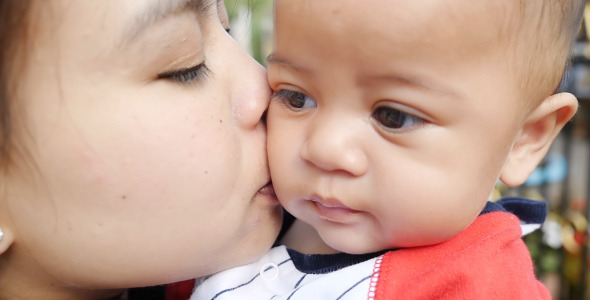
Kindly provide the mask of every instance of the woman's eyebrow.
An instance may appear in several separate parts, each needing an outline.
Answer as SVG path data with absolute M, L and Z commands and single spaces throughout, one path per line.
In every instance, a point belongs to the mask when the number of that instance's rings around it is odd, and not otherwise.
M 124 32 L 124 44 L 127 44 L 145 31 L 145 29 L 163 19 L 173 14 L 184 11 L 194 11 L 200 13 L 206 13 L 219 1 L 224 1 L 222 0 L 155 0 L 145 1 L 146 4 L 144 8 L 140 10 L 127 27 Z

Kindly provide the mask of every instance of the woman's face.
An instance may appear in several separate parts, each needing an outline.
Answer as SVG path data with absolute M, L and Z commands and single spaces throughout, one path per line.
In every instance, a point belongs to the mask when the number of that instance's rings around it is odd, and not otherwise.
M 280 225 L 280 208 L 270 189 L 265 148 L 266 131 L 261 117 L 268 104 L 269 93 L 263 68 L 244 53 L 226 32 L 228 24 L 223 1 L 151 0 L 109 0 L 81 1 L 53 0 L 49 2 L 35 2 L 27 63 L 17 82 L 13 126 L 22 159 L 3 182 L 7 194 L 0 205 L 0 226 L 16 237 L 11 249 L 11 259 L 25 264 L 20 271 L 33 277 L 44 277 L 72 287 L 112 288 L 162 283 L 204 275 L 253 260 L 272 244 Z

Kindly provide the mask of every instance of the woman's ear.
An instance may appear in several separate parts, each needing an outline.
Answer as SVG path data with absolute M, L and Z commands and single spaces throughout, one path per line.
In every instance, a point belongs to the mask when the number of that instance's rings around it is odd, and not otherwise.
M 517 186 L 525 182 L 528 177 L 535 169 L 546 154 L 555 138 L 568 121 L 573 117 L 578 107 L 578 102 L 575 96 L 569 93 L 559 93 L 550 96 L 542 101 L 534 110 L 530 112 L 523 125 L 508 156 L 500 175 L 500 180 L 505 184 L 509 186 Z

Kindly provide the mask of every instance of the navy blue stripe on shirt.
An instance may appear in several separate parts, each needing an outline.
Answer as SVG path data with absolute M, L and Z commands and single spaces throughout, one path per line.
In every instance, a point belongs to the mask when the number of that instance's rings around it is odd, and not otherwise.
M 286 300 L 290 300 L 295 293 L 300 289 L 298 288 L 296 289 L 290 294 Z
M 306 274 L 302 276 L 295 285 L 294 288 L 298 288 L 301 283 L 303 280 L 307 275 L 308 274 Z
M 372 274 L 362 279 L 348 289 L 338 297 L 335 299 L 338 300 L 342 298 L 342 297 L 354 288 L 364 281 L 365 281 L 371 278 L 372 276 Z
M 216 294 L 211 300 L 213 300 L 217 298 L 221 295 L 228 292 L 233 291 L 249 284 L 253 282 L 256 278 L 260 276 L 260 272 L 253 277 L 253 278 L 246 282 L 234 287 L 223 290 Z M 279 266 L 291 260 L 292 259 L 287 259 L 282 262 L 277 265 Z M 268 270 L 272 267 L 268 267 L 270 268 L 265 269 L 266 272 Z

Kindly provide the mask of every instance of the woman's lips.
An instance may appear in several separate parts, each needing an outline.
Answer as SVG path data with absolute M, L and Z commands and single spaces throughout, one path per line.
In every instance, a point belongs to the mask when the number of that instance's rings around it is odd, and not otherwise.
M 333 199 L 323 199 L 319 197 L 312 197 L 310 200 L 315 207 L 317 212 L 321 218 L 331 221 L 336 222 L 343 223 L 347 223 L 351 221 L 360 211 L 352 209 L 343 204 L 337 200 Z
M 258 194 L 262 196 L 272 202 L 278 203 L 278 200 L 276 196 L 272 182 L 269 182 L 258 191 Z
M 263 187 L 262 187 L 259 191 L 260 194 L 269 196 L 276 197 L 275 190 L 274 192 L 274 188 L 271 182 L 269 182 Z

